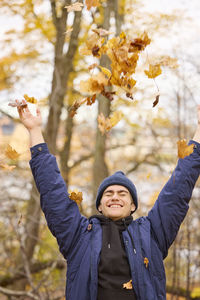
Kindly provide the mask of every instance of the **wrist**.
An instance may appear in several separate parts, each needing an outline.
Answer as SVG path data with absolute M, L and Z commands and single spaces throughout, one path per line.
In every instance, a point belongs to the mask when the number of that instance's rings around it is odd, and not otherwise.
M 38 144 L 43 143 L 45 142 L 42 134 L 42 130 L 40 126 L 27 130 L 29 131 L 30 139 L 30 147 L 32 147 Z

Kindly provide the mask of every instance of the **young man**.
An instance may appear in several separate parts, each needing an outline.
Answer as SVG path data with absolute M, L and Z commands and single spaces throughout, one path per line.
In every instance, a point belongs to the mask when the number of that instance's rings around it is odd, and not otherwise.
M 200 167 L 200 107 L 198 107 L 198 125 L 193 140 L 189 142 L 194 144 L 194 152 L 183 159 L 179 159 L 177 166 L 171 177 L 163 189 L 148 216 L 133 220 L 131 214 L 137 209 L 138 203 L 136 190 L 134 184 L 120 171 L 104 179 L 97 192 L 96 207 L 102 213 L 88 219 L 80 214 L 77 204 L 69 198 L 65 183 L 61 176 L 54 156 L 49 153 L 41 132 L 41 117 L 38 109 L 36 117 L 32 115 L 27 107 L 18 109 L 19 115 L 23 124 L 28 130 L 30 135 L 31 151 L 32 158 L 30 164 L 36 184 L 41 196 L 41 206 L 52 234 L 56 237 L 60 250 L 67 262 L 67 277 L 66 300 L 108 300 L 112 299 L 119 300 L 166 300 L 165 281 L 165 273 L 163 263 L 163 259 L 167 256 L 169 248 L 176 236 L 180 226 L 188 210 L 188 205 L 194 186 L 199 175 Z

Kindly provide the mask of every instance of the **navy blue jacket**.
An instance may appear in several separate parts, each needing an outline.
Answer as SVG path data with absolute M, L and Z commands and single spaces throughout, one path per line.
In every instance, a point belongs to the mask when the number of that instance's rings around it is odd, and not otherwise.
M 97 300 L 98 276 L 98 266 L 101 248 L 102 238 L 102 229 L 98 219 L 94 217 L 90 220 L 80 214 L 77 204 L 69 198 L 66 185 L 60 174 L 55 157 L 49 153 L 48 149 L 46 144 L 40 144 L 31 148 L 32 158 L 30 162 L 31 167 L 36 184 L 41 196 L 41 206 L 46 218 L 50 230 L 57 240 L 60 250 L 67 262 L 67 273 L 66 296 L 66 300 Z M 132 281 L 138 300 L 162 300 L 166 299 L 166 294 L 165 287 L 166 283 L 163 259 L 167 256 L 168 250 L 175 238 L 179 228 L 188 210 L 188 203 L 191 197 L 192 191 L 199 175 L 200 165 L 200 145 L 196 142 L 192 141 L 195 145 L 194 152 L 183 159 L 179 159 L 178 163 L 171 177 L 162 190 L 156 202 L 147 217 L 142 217 L 137 219 L 130 224 L 128 228 L 134 240 L 136 253 L 133 250 L 130 236 L 126 230 L 122 233 L 126 251 L 130 266 L 132 277 Z

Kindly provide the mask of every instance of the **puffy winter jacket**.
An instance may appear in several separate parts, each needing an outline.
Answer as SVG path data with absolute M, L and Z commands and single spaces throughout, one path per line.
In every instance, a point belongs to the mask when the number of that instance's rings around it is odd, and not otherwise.
M 66 185 L 60 174 L 55 157 L 49 153 L 46 143 L 35 146 L 31 148 L 32 158 L 30 162 L 31 167 L 36 184 L 41 196 L 41 206 L 44 213 L 50 230 L 57 240 L 60 250 L 67 262 L 67 273 L 66 296 L 66 300 L 97 300 L 98 276 L 98 266 L 101 248 L 102 238 L 102 231 L 100 223 L 96 217 L 89 220 L 80 214 L 77 204 L 69 198 Z M 126 230 L 122 233 L 132 276 L 132 281 L 138 300 L 162 300 L 166 299 L 165 283 L 166 284 L 163 260 L 167 255 L 169 248 L 176 236 L 179 228 L 188 210 L 188 205 L 196 180 L 198 179 L 200 167 L 200 145 L 196 142 L 192 141 L 195 145 L 193 153 L 183 159 L 179 159 L 178 163 L 171 177 L 162 190 L 157 200 L 147 216 L 139 218 L 132 222 L 128 227 L 134 241 L 136 253 L 133 250 L 130 235 Z

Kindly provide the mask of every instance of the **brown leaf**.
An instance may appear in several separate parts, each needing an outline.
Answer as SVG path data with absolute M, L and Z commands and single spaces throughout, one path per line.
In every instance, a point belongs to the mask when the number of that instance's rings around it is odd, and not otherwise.
M 8 145 L 5 151 L 5 154 L 9 159 L 16 160 L 19 158 L 20 154 L 14 149 L 9 145 Z
M 186 141 L 185 139 L 181 139 L 183 140 L 179 140 L 177 143 L 178 147 L 178 157 L 183 159 L 185 157 L 191 154 L 192 152 L 193 154 L 194 144 L 188 145 L 187 146 Z
M 154 107 L 158 104 L 160 95 L 158 94 L 156 97 L 155 101 L 153 103 L 153 107 Z
M 100 50 L 99 46 L 96 46 L 96 45 L 92 48 L 92 52 L 93 56 L 98 56 L 96 57 L 100 56 L 99 51 Z
M 123 284 L 123 288 L 126 289 L 130 289 L 128 290 L 133 289 L 132 282 L 132 280 L 128 281 L 128 282 Z

